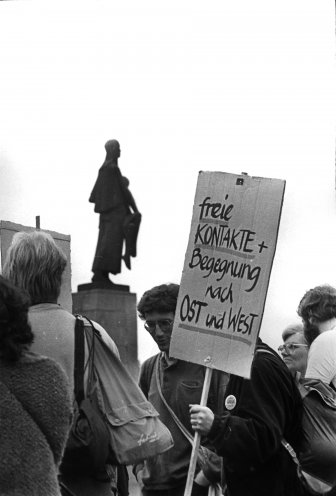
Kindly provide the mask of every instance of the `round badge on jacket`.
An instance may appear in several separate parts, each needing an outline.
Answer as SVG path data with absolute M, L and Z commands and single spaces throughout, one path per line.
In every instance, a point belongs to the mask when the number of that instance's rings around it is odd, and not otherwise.
M 234 395 L 230 395 L 226 397 L 225 402 L 225 406 L 227 409 L 228 410 L 233 410 L 235 408 L 237 401 L 235 396 Z

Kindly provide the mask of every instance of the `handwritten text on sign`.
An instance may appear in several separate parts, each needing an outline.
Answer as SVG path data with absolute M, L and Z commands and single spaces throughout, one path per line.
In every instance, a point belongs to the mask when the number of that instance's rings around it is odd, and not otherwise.
M 218 172 L 200 172 L 198 180 L 190 234 L 181 283 L 170 350 L 170 356 L 197 363 L 240 375 L 248 378 L 256 341 L 259 332 L 276 244 L 285 184 L 282 180 L 250 177 Z

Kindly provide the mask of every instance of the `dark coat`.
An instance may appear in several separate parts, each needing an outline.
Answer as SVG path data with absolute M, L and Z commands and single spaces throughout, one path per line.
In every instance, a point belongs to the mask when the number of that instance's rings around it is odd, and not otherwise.
M 230 496 L 296 496 L 302 494 L 296 472 L 296 466 L 286 449 L 282 446 L 281 441 L 284 437 L 295 449 L 300 438 L 301 428 L 302 402 L 299 392 L 289 371 L 279 356 L 266 345 L 259 343 L 258 347 L 267 351 L 257 352 L 253 362 L 250 381 L 232 374 L 225 395 L 225 413 L 220 416 L 216 416 L 208 437 L 222 457 Z
M 0 361 L 0 495 L 51 496 L 60 496 L 57 476 L 60 463 L 70 427 L 71 417 L 71 396 L 67 379 L 64 372 L 58 364 L 49 358 L 30 353 L 14 364 L 5 364 Z
M 122 176 L 119 168 L 117 165 L 110 162 L 105 162 L 99 170 L 98 176 L 88 201 L 95 204 L 94 212 L 103 213 L 111 210 L 121 205 L 128 205 L 126 187 L 122 180 Z

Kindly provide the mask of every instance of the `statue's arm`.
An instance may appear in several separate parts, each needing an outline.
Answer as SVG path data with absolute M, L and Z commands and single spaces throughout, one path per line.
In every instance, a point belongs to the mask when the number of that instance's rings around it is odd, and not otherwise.
M 134 213 L 138 213 L 139 211 L 136 205 L 134 198 L 132 194 L 128 188 L 126 188 L 126 196 L 128 204 L 132 209 Z

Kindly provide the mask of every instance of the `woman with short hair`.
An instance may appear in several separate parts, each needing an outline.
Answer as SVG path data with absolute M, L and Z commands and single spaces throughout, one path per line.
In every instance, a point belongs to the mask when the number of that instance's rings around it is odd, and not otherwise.
M 302 324 L 291 324 L 284 329 L 282 333 L 283 344 L 278 349 L 283 359 L 293 376 L 296 376 L 299 372 L 300 377 L 304 377 L 306 372 L 308 352 L 308 344 L 305 338 Z

